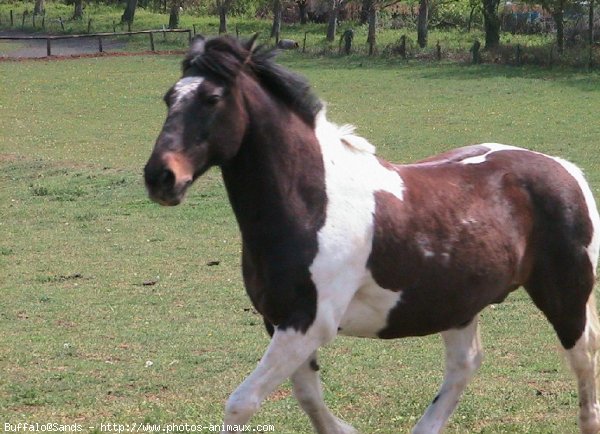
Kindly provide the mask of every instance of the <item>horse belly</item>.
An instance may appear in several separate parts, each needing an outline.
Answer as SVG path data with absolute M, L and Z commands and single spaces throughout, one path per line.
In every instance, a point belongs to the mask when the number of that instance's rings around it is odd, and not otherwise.
M 348 336 L 363 337 L 378 337 L 378 333 L 387 327 L 389 312 L 401 301 L 402 293 L 382 288 L 375 281 L 370 280 L 367 284 L 363 285 L 355 294 L 342 318 L 339 328 L 339 334 Z

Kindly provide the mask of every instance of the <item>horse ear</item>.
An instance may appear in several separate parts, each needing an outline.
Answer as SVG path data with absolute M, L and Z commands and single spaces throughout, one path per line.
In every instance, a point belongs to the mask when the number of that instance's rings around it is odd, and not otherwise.
M 202 35 L 195 35 L 190 44 L 190 53 L 192 53 L 196 55 L 202 54 L 204 51 L 206 40 Z
M 259 36 L 259 34 L 257 31 L 250 39 L 245 42 L 244 46 L 251 54 L 256 49 L 257 45 L 257 40 Z

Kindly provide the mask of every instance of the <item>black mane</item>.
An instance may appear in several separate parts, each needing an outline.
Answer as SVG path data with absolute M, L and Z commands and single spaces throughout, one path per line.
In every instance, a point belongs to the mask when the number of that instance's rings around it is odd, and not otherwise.
M 316 114 L 323 108 L 320 100 L 311 90 L 308 81 L 303 77 L 288 70 L 275 62 L 276 50 L 261 47 L 253 48 L 254 39 L 244 44 L 229 36 L 206 39 L 196 37 L 190 49 L 183 62 L 182 67 L 185 76 L 202 75 L 211 76 L 231 85 L 239 73 L 245 68 L 255 76 L 263 87 L 271 94 L 286 104 L 308 123 L 314 125 Z

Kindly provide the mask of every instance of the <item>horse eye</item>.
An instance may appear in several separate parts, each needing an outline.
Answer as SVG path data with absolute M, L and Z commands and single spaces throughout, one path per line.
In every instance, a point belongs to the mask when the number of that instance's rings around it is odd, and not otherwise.
M 214 95 L 209 95 L 206 99 L 206 103 L 210 105 L 216 105 L 219 101 L 221 99 L 221 95 L 213 94 Z

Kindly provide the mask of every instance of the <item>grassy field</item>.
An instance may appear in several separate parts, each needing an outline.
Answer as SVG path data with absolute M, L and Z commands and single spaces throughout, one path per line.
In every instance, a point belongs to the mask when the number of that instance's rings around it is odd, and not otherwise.
M 59 62 L 0 63 L 0 258 L 0 422 L 72 422 L 99 429 L 101 423 L 220 423 L 226 397 L 254 367 L 268 341 L 261 322 L 245 295 L 239 272 L 240 240 L 218 171 L 213 169 L 195 185 L 186 204 L 169 210 L 148 202 L 140 173 L 164 118 L 163 93 L 179 76 L 179 58 L 166 56 L 84 59 Z M 535 69 L 418 65 L 380 61 L 287 58 L 283 62 L 309 77 L 327 104 L 332 120 L 352 123 L 378 147 L 380 155 L 398 161 L 411 161 L 455 146 L 486 141 L 504 142 L 567 157 L 585 169 L 597 198 L 600 194 L 600 151 L 597 115 L 600 111 L 600 76 L 566 71 L 543 72 Z M 484 311 L 481 322 L 486 357 L 482 369 L 468 389 L 446 432 L 453 433 L 576 433 L 577 400 L 574 381 L 560 353 L 551 328 L 521 290 L 502 304 Z M 382 342 L 341 338 L 320 352 L 326 400 L 335 413 L 366 433 L 407 433 L 436 393 L 442 375 L 443 351 L 439 337 Z M 310 433 L 309 424 L 293 399 L 287 383 L 264 404 L 253 424 L 275 424 L 277 434 Z

